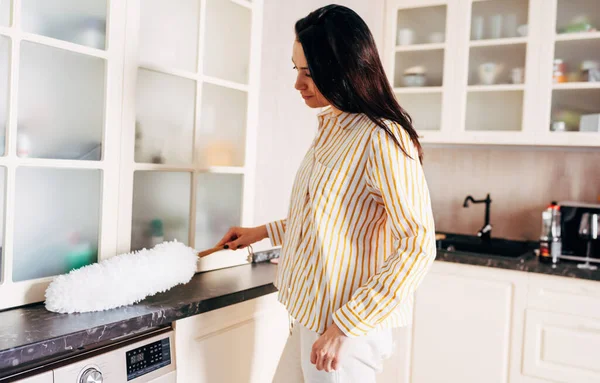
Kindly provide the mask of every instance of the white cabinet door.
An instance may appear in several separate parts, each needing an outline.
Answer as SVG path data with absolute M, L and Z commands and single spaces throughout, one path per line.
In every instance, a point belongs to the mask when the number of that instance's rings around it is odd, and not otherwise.
M 412 383 L 444 382 L 478 383 L 509 382 L 509 377 L 518 376 L 518 370 L 515 366 L 519 360 L 520 323 L 524 309 L 526 294 L 526 279 L 520 273 L 469 266 L 435 263 L 431 272 L 417 291 L 413 324 L 412 371 Z
M 288 336 L 288 317 L 284 307 L 276 299 L 276 294 L 271 294 L 263 297 L 175 322 L 176 337 L 177 377 L 179 382 L 211 383 L 220 382 L 240 382 L 263 383 L 271 382 Z
M 598 350 L 600 350 L 600 320 L 578 316 L 540 311 L 527 309 L 525 333 L 523 373 L 535 377 L 548 379 L 554 382 L 576 382 L 580 383 L 600 381 L 600 370 L 598 362 Z

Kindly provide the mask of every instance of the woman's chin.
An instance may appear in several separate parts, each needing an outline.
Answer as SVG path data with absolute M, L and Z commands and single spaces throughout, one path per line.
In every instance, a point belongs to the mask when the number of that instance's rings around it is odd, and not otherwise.
M 321 103 L 319 103 L 316 97 L 312 96 L 313 97 L 304 98 L 305 104 L 310 107 L 313 108 L 317 108 L 322 107 Z

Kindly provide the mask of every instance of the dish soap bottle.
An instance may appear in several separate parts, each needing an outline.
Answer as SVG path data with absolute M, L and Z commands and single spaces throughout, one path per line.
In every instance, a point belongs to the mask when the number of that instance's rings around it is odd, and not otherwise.
M 151 228 L 151 233 L 150 244 L 151 248 L 152 248 L 159 244 L 164 242 L 164 233 L 163 224 L 162 220 L 158 219 L 153 219 L 150 224 Z

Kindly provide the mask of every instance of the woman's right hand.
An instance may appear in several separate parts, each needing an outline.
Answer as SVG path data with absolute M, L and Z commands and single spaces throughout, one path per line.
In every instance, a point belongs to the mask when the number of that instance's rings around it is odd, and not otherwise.
M 243 248 L 268 237 L 268 233 L 265 225 L 251 228 L 233 227 L 229 229 L 229 230 L 219 242 L 216 247 L 224 246 L 225 249 L 230 249 L 235 250 Z

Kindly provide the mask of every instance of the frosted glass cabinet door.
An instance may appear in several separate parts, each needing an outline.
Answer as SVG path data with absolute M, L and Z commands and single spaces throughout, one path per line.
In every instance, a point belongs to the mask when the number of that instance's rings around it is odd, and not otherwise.
M 131 250 L 138 250 L 144 248 L 151 248 L 159 242 L 175 240 L 187 244 L 189 235 L 189 226 L 191 191 L 191 173 L 179 172 L 169 172 L 137 171 L 134 176 L 133 212 L 132 227 Z
M 161 163 L 183 165 L 189 165 L 192 161 L 193 135 L 195 104 L 196 81 L 148 70 L 138 69 L 136 97 L 136 130 L 135 161 L 139 163 Z
M 139 39 L 139 57 L 141 63 L 149 63 L 163 67 L 183 69 L 192 72 L 196 72 L 197 62 L 200 0 L 178 0 L 173 2 L 161 0 L 141 0 L 140 5 L 141 9 Z
M 204 54 L 204 74 L 215 77 L 244 84 L 248 83 L 250 50 L 251 28 L 252 15 L 250 10 L 229 0 L 207 0 L 206 30 L 204 42 L 205 49 Z
M 105 49 L 107 22 L 107 0 L 22 0 L 21 23 L 24 31 L 54 38 L 99 49 Z
M 10 56 L 10 46 L 9 39 L 0 36 L 0 155 L 4 155 L 5 151 L 5 144 L 6 128 L 8 124 L 8 106 L 9 84 L 9 74 L 8 72 Z
M 10 23 L 11 15 L 10 17 L 11 11 L 11 1 L 9 0 L 0 0 L 0 26 L 8 26 Z
M 20 167 L 16 173 L 13 277 L 13 281 L 21 281 L 61 274 L 90 263 L 97 261 L 101 193 L 101 171 L 95 170 L 53 169 Z
M 3 273 L 2 270 L 3 260 L 2 260 L 4 252 L 4 225 L 5 221 L 4 216 L 5 196 L 6 186 L 6 170 L 4 167 L 0 167 L 0 282 L 2 282 L 2 277 Z
M 203 87 L 201 119 L 199 134 L 200 145 L 198 158 L 202 166 L 243 166 L 245 155 L 247 104 L 247 93 L 211 84 L 205 83 Z
M 51 158 L 81 160 L 101 160 L 102 135 L 104 122 L 105 74 L 105 60 L 29 42 L 21 42 L 21 60 L 20 58 L 17 154 L 21 157 Z
M 243 186 L 243 176 L 239 175 L 202 173 L 198 175 L 196 209 L 196 226 L 195 243 L 197 249 L 205 249 L 213 247 L 222 237 L 230 227 L 240 225 L 241 221 Z

